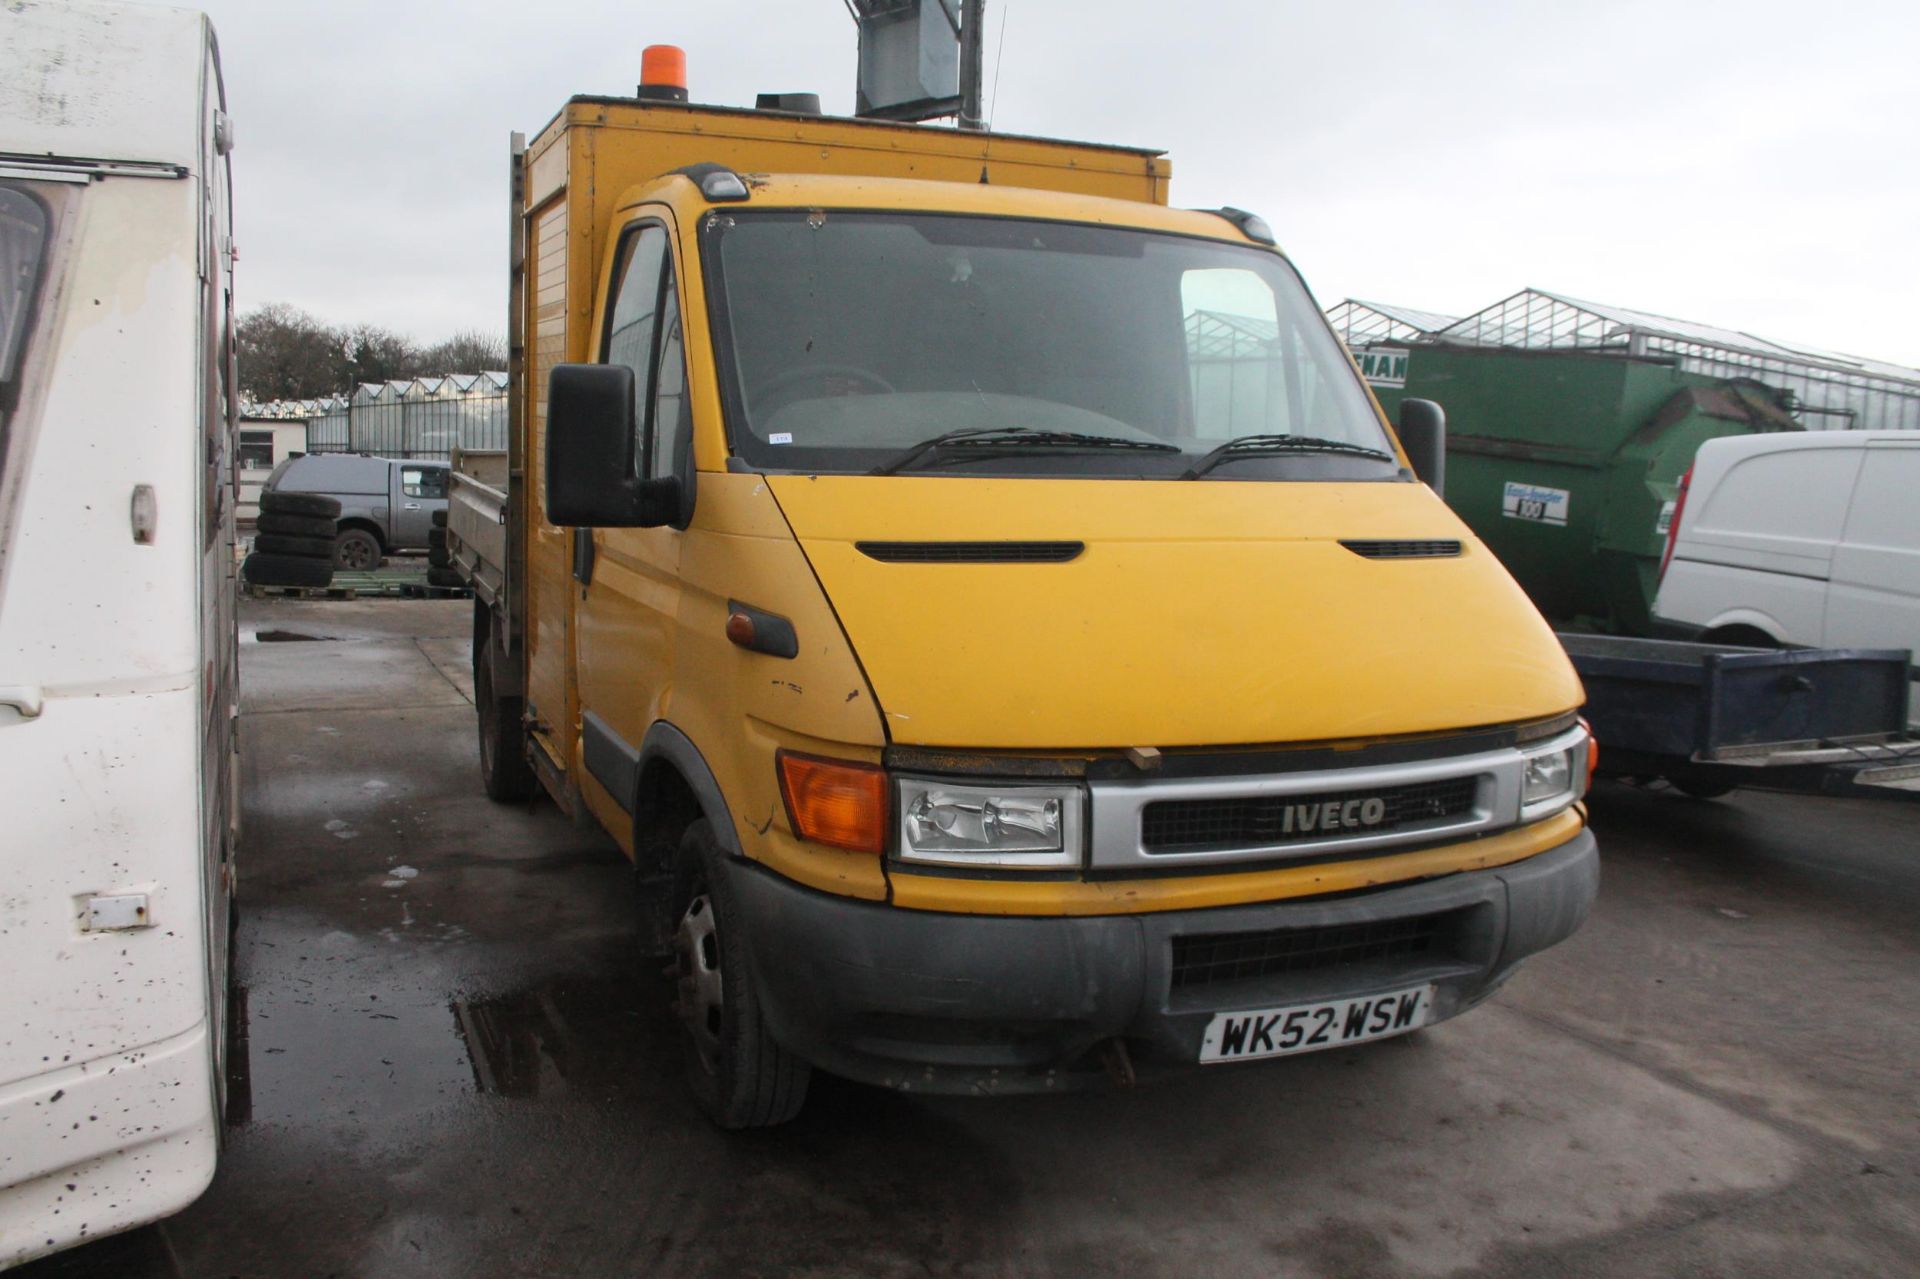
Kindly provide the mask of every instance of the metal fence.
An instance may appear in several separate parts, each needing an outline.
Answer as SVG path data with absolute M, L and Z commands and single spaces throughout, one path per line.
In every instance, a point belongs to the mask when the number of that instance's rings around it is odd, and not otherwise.
M 449 460 L 451 449 L 504 451 L 507 447 L 507 378 L 505 373 L 492 372 L 362 385 L 348 396 L 244 406 L 244 416 L 306 421 L 308 453 L 350 452 L 409 459 Z

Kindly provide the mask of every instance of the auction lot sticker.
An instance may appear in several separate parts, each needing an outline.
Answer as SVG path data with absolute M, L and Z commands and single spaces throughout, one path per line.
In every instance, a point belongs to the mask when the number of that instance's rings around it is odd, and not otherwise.
M 1502 512 L 1506 517 L 1558 526 L 1566 526 L 1570 491 L 1509 481 L 1504 484 Z
M 1216 1014 L 1206 1028 L 1198 1058 L 1203 1065 L 1308 1052 L 1402 1034 L 1425 1026 L 1432 1017 L 1433 986 L 1428 984 L 1376 995 L 1270 1009 Z

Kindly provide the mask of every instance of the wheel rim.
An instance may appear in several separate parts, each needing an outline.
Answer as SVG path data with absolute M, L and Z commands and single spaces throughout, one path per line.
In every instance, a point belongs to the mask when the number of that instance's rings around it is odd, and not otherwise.
M 350 536 L 341 544 L 341 559 L 345 567 L 358 570 L 368 568 L 371 557 L 368 545 L 364 539 Z
M 678 963 L 678 1011 L 700 1062 L 709 1073 L 713 1072 L 720 1049 L 724 1004 L 718 933 L 711 899 L 704 892 L 692 898 L 675 934 Z

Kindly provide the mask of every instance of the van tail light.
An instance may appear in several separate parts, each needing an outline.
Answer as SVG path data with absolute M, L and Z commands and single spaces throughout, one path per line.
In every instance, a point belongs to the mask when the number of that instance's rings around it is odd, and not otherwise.
M 1673 511 L 1668 524 L 1664 549 L 1659 572 L 1659 581 L 1663 579 L 1674 553 L 1690 486 L 1693 469 L 1691 464 L 1680 478 Z
M 813 757 L 781 750 L 776 759 L 783 797 L 794 834 L 806 841 L 859 852 L 880 853 L 885 851 L 890 815 L 887 776 L 880 766 Z

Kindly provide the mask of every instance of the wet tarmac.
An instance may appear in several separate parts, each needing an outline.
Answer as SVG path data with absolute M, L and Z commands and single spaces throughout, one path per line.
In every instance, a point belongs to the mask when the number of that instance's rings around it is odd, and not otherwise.
M 631 945 L 625 861 L 600 835 L 574 830 L 549 807 L 500 808 L 480 796 L 466 659 L 470 607 L 454 601 L 246 602 L 243 612 L 245 838 L 228 1147 L 210 1192 L 176 1219 L 24 1267 L 20 1276 L 1203 1275 L 1904 1275 L 1920 1265 L 1920 806 L 1742 793 L 1712 804 L 1608 785 L 1594 797 L 1606 875 L 1597 915 L 1575 940 L 1533 962 L 1483 1009 L 1414 1037 L 1268 1064 L 1210 1069 L 1118 1094 L 980 1101 L 912 1098 L 821 1078 L 799 1121 L 771 1132 L 723 1136 L 698 1117 L 683 1094 L 668 982 Z

